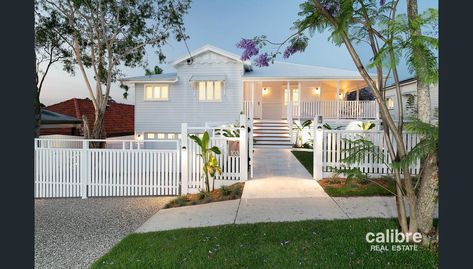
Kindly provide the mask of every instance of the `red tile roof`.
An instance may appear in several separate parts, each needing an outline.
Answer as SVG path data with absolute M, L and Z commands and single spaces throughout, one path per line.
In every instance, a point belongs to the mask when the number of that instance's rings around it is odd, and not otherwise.
M 130 135 L 134 134 L 134 106 L 113 101 L 110 101 L 105 113 L 105 127 L 106 137 L 112 137 Z M 82 119 L 82 115 L 86 115 L 89 122 L 89 128 L 92 129 L 95 120 L 93 103 L 89 98 L 82 99 L 74 98 L 52 105 L 48 106 L 44 109 Z M 70 130 L 64 130 L 67 131 L 70 133 Z

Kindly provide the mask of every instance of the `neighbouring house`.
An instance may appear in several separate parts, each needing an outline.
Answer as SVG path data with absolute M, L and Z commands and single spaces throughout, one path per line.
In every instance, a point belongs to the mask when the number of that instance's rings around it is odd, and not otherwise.
M 409 118 L 417 116 L 417 80 L 414 78 L 410 78 L 400 81 L 400 87 L 402 99 L 402 105 L 403 109 L 404 121 L 409 121 Z M 395 85 L 390 85 L 385 88 L 385 92 L 386 102 L 387 106 L 390 111 L 391 115 L 395 121 L 398 121 L 398 115 L 399 107 L 397 100 L 396 90 Z M 438 122 L 438 109 L 439 103 L 438 94 L 439 90 L 438 88 L 438 84 L 429 86 L 431 102 L 431 115 L 433 123 Z
M 210 45 L 206 45 L 185 56 L 178 58 L 170 63 L 176 72 L 154 75 L 124 78 L 120 81 L 135 91 L 135 135 L 143 135 L 145 139 L 175 139 L 181 132 L 181 123 L 187 123 L 191 126 L 203 126 L 207 124 L 213 124 L 237 122 L 240 113 L 244 113 L 250 118 L 254 119 L 255 146 L 291 146 L 294 138 L 289 133 L 294 122 L 312 118 L 321 114 L 329 124 L 346 126 L 353 122 L 367 121 L 379 121 L 378 104 L 373 100 L 361 100 L 359 90 L 368 87 L 358 71 L 281 62 L 277 61 L 268 67 L 257 67 L 246 61 L 241 61 L 240 56 Z M 347 96 L 353 97 L 348 101 Z
M 110 100 L 106 109 L 104 121 L 105 125 L 105 132 L 107 138 L 113 137 L 132 136 L 134 135 L 134 106 L 132 105 L 120 103 Z M 94 123 L 95 116 L 94 115 L 94 107 L 92 101 L 87 98 L 83 99 L 73 98 L 68 100 L 45 107 L 46 110 L 53 112 L 58 113 L 79 119 L 81 124 L 80 128 L 80 132 L 75 133 L 75 135 L 83 135 L 82 130 L 82 115 L 86 116 L 89 122 L 89 127 L 92 128 Z M 70 128 L 52 128 L 41 130 L 41 135 L 61 134 L 70 136 L 71 132 Z
M 80 119 L 66 115 L 50 111 L 43 108 L 41 110 L 41 118 L 40 133 L 41 135 L 56 134 L 60 133 L 66 135 L 79 135 L 80 133 L 81 125 L 82 121 Z

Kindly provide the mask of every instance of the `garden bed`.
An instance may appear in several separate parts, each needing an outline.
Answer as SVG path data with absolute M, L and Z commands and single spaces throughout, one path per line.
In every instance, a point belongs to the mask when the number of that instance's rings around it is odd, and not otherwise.
M 354 179 L 348 180 L 348 183 L 346 178 L 325 178 L 319 181 L 318 182 L 330 196 L 335 197 L 341 197 L 364 196 L 393 196 L 396 192 L 395 187 L 396 185 L 394 180 L 386 177 L 387 178 L 381 178 L 365 180 Z
M 244 186 L 244 182 L 240 182 L 231 185 L 222 187 L 214 190 L 210 192 L 202 192 L 195 194 L 191 194 L 183 195 L 179 196 L 165 205 L 165 208 L 170 208 L 201 204 L 230 200 L 239 199 L 242 194 Z
M 395 181 L 387 176 L 382 178 L 378 178 L 366 180 L 362 180 L 354 178 L 348 182 L 346 178 L 325 178 L 319 181 L 319 183 L 330 196 L 337 197 L 366 196 L 390 196 L 395 194 Z M 303 166 L 307 169 L 309 173 L 313 174 L 313 151 L 308 151 L 292 150 L 293 154 Z

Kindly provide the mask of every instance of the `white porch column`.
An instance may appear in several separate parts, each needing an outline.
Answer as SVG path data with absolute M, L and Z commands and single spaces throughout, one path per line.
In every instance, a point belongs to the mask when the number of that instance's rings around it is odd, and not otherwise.
M 252 81 L 251 88 L 251 104 L 250 108 L 249 115 L 247 115 L 247 117 L 252 119 L 253 121 L 254 115 L 254 100 L 255 102 L 254 97 L 255 83 L 256 82 Z
M 290 140 L 291 143 L 293 143 L 292 128 L 293 122 L 292 103 L 290 84 L 290 81 L 287 81 L 288 102 L 287 109 L 287 118 L 289 130 Z
M 359 97 L 360 89 L 357 89 L 356 92 L 356 101 L 359 101 Z
M 299 122 L 301 118 L 301 83 L 302 82 L 298 81 L 298 111 L 297 109 L 298 117 Z
M 340 93 L 340 82 L 338 79 L 337 84 L 336 101 L 337 117 L 338 120 L 340 117 L 340 97 L 339 99 Z

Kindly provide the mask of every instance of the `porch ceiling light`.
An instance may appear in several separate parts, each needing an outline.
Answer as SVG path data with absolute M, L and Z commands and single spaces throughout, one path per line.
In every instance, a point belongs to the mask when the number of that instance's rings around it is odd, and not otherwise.
M 262 93 L 264 95 L 270 94 L 269 93 L 269 88 L 265 88 L 267 87 L 263 88 Z
M 313 90 L 314 95 L 319 95 L 320 93 L 320 87 L 315 87 Z

